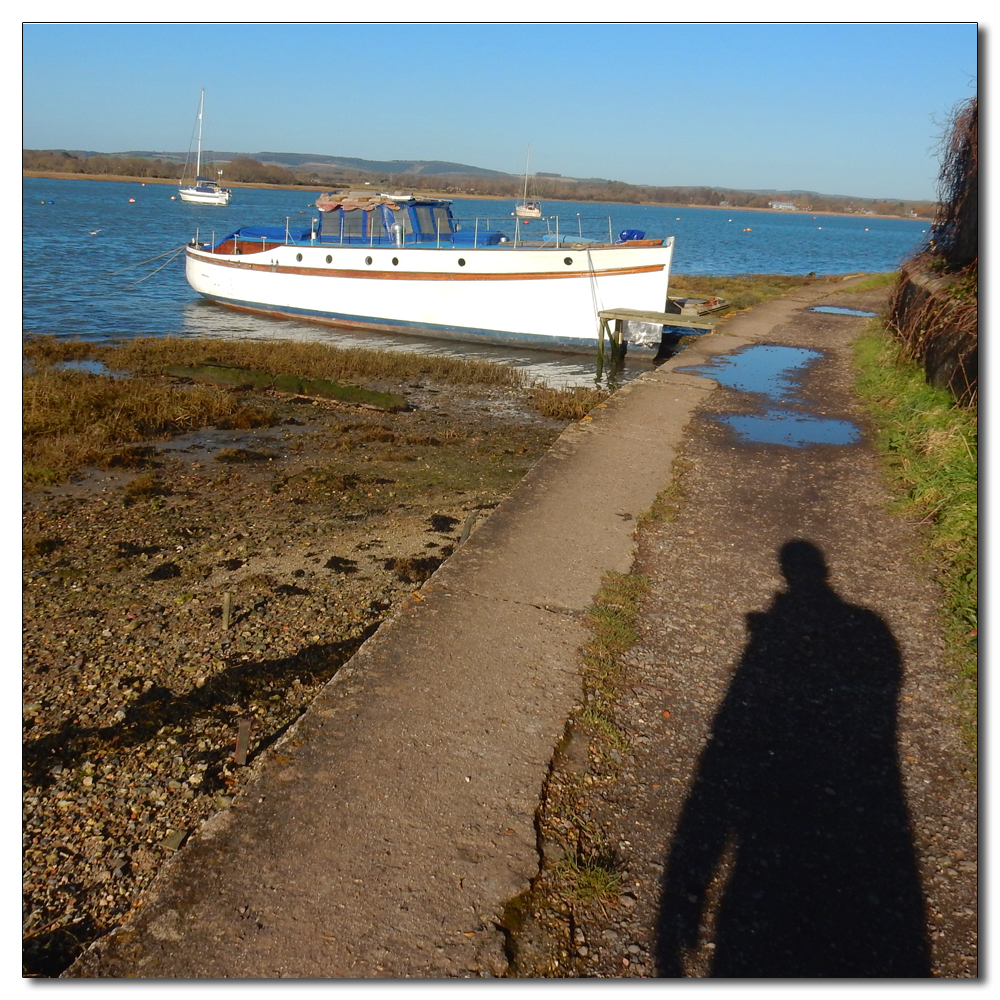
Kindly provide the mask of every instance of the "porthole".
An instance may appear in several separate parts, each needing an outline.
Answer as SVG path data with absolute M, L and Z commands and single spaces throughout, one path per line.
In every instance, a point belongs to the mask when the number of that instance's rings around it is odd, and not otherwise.
M 460 267 L 464 267 L 466 264 L 466 260 L 463 258 L 459 258 L 457 262 Z
M 333 263 L 332 262 L 332 256 L 330 255 L 326 255 L 325 260 L 327 264 Z
M 563 262 L 567 265 L 572 265 L 573 261 L 574 260 L 570 257 L 566 257 Z
M 373 258 L 370 256 L 366 256 L 365 261 L 366 265 L 371 265 L 373 262 Z
M 296 260 L 297 262 L 301 262 L 303 258 L 301 253 L 296 254 Z
M 397 266 L 399 262 L 397 257 L 393 257 L 392 260 L 392 265 Z

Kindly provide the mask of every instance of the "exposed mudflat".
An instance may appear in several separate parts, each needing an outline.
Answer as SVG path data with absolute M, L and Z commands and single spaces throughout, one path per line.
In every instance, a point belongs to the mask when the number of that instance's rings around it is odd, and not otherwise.
M 399 602 L 425 580 L 524 474 L 564 427 L 526 408 L 524 393 L 462 392 L 421 383 L 392 387 L 406 395 L 414 409 L 397 414 L 270 395 L 282 422 L 264 431 L 208 431 L 149 446 L 145 470 L 87 474 L 66 485 L 24 494 L 24 572 L 25 974 L 57 976 L 87 943 L 119 924 L 164 862 L 208 815 L 228 807 L 250 769 L 233 764 L 238 723 L 250 719 L 248 764 L 298 717 L 319 690 Z M 223 629 L 224 594 L 231 600 L 229 629 Z

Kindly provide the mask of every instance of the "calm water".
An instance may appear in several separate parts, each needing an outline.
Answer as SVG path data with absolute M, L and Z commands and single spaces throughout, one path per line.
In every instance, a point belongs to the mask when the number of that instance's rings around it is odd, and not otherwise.
M 92 339 L 153 334 L 231 338 L 280 337 L 489 358 L 525 367 L 536 377 L 553 384 L 593 384 L 595 367 L 590 358 L 529 350 L 465 346 L 429 339 L 344 332 L 312 324 L 244 315 L 200 300 L 185 281 L 181 249 L 197 231 L 205 238 L 251 224 L 306 224 L 316 211 L 309 207 L 317 192 L 235 189 L 232 203 L 225 207 L 198 206 L 171 200 L 173 185 L 25 178 L 23 182 L 23 331 Z M 676 236 L 674 273 L 731 275 L 740 273 L 835 274 L 893 270 L 917 246 L 928 224 L 916 221 L 729 211 L 547 202 L 543 207 L 551 215 L 558 214 L 560 232 L 607 231 L 609 215 L 615 235 L 625 228 L 642 229 L 651 237 Z M 497 228 L 509 228 L 514 201 L 455 200 L 455 216 L 490 218 Z M 650 368 L 653 353 L 633 349 L 626 362 L 625 380 Z

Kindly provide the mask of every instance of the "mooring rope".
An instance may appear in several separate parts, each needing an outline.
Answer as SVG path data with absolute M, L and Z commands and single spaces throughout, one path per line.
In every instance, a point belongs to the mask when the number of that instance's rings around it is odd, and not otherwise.
M 127 290 L 132 288 L 151 277 L 170 264 L 187 248 L 183 246 L 174 250 L 169 258 L 162 265 L 136 281 L 129 285 L 125 286 L 122 290 Z M 166 255 L 158 255 L 161 257 Z M 159 259 L 158 257 L 152 260 Z
M 171 260 L 175 258 L 178 253 L 186 249 L 187 243 L 178 247 L 173 248 L 163 253 L 143 261 L 128 266 L 119 270 L 105 273 L 102 277 L 109 277 L 117 275 L 129 270 L 151 263 L 168 255 L 172 255 Z
M 603 303 L 600 299 L 597 283 L 596 270 L 593 263 L 589 247 L 586 252 L 589 270 L 592 301 L 595 318 L 599 319 L 600 308 Z

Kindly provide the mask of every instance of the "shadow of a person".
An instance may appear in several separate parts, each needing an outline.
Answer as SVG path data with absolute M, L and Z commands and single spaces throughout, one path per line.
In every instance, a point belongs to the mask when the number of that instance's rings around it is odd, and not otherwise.
M 711 885 L 725 856 L 733 859 L 717 908 L 710 976 L 734 978 L 811 977 L 927 977 L 930 966 L 922 893 L 897 758 L 896 715 L 901 673 L 900 655 L 891 631 L 875 612 L 843 602 L 827 583 L 828 571 L 820 548 L 796 539 L 782 546 L 779 562 L 788 585 L 766 612 L 747 614 L 749 641 L 716 717 L 675 831 L 662 879 L 657 949 L 660 976 L 680 977 L 706 917 Z

